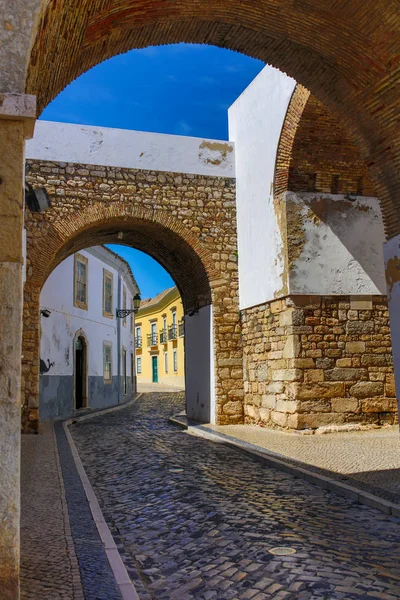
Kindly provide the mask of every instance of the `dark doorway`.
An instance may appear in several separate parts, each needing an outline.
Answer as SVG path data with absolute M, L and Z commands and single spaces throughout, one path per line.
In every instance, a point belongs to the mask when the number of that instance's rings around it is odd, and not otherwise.
M 76 339 L 75 346 L 75 409 L 78 410 L 87 406 L 87 346 L 85 340 L 81 335 Z

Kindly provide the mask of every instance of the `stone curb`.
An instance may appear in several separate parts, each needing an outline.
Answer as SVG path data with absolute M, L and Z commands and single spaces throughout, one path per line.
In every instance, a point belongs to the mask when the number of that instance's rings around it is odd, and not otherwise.
M 77 421 L 83 421 L 94 417 L 100 414 L 106 414 L 126 407 L 137 400 L 142 395 L 140 394 L 126 404 L 99 411 L 64 421 L 63 428 L 69 444 L 77 470 L 83 486 L 91 512 L 105 550 L 106 555 L 123 600 L 140 600 L 139 596 L 128 574 L 108 526 L 105 520 L 96 496 L 85 471 L 74 442 L 68 428 L 71 423 Z
M 190 434 L 212 441 L 223 443 L 240 451 L 250 454 L 262 463 L 290 474 L 294 476 L 299 477 L 313 484 L 351 499 L 361 504 L 364 504 L 392 516 L 400 518 L 400 504 L 393 503 L 351 485 L 339 482 L 333 479 L 294 464 L 290 464 L 281 459 L 283 456 L 255 445 L 215 431 L 209 428 L 205 425 L 194 425 L 186 423 L 186 419 L 181 419 L 180 415 L 169 418 L 169 422 L 185 430 Z
M 116 411 L 120 410 L 129 406 L 138 400 L 144 393 L 138 393 L 132 399 L 125 403 L 116 405 L 108 408 L 100 409 L 95 410 L 86 414 L 73 416 L 66 419 L 64 421 L 68 426 L 75 422 L 85 421 L 89 419 Z

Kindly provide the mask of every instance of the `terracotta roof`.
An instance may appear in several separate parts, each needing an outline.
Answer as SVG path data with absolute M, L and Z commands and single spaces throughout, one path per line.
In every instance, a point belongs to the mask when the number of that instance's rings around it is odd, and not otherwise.
M 142 300 L 140 306 L 139 311 L 146 308 L 153 306 L 157 304 L 168 294 L 173 290 L 177 290 L 176 285 L 172 287 L 168 288 L 157 295 L 153 298 L 150 298 Z

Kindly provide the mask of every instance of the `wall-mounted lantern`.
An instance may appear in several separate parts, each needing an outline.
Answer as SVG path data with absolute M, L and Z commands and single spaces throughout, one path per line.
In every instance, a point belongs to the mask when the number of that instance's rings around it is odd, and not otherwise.
M 132 313 L 136 313 L 139 309 L 141 301 L 141 296 L 137 292 L 133 298 L 133 308 L 131 309 L 117 309 L 116 312 L 116 317 L 119 318 L 127 318 L 125 317 Z

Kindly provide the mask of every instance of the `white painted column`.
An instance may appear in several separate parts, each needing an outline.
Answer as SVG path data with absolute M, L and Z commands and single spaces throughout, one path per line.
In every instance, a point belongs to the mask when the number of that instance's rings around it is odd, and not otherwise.
M 201 422 L 215 422 L 215 414 L 211 415 L 211 409 L 215 410 L 215 380 L 213 371 L 214 359 L 210 357 L 213 350 L 212 317 L 212 306 L 205 306 L 192 316 L 185 315 L 185 376 L 186 410 L 188 418 Z
M 396 395 L 399 403 L 400 377 L 400 235 L 398 235 L 384 243 L 384 255 L 388 300 L 390 323 L 392 342 L 392 349 L 394 368 L 394 372 L 396 391 Z

